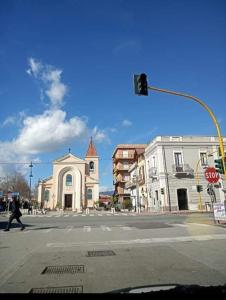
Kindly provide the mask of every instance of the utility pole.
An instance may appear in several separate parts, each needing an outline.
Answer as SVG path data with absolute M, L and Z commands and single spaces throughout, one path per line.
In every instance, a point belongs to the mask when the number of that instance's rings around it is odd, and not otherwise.
M 33 165 L 32 162 L 31 162 L 29 166 L 30 168 L 30 173 L 29 178 L 30 176 L 30 181 L 29 188 L 30 186 L 29 191 L 29 203 L 31 206 L 31 178 L 33 177 L 32 170 Z

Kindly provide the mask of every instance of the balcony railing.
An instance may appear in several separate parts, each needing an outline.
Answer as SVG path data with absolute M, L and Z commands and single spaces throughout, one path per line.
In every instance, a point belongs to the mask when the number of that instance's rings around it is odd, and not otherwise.
M 134 159 L 134 154 L 122 155 L 124 154 L 117 154 L 114 159 Z
M 125 188 L 128 189 L 136 186 L 136 179 L 135 178 L 125 183 Z
M 193 169 L 188 165 L 190 164 L 186 164 L 176 165 L 175 164 L 172 166 L 173 172 L 174 176 L 175 175 L 179 174 L 177 175 L 181 174 L 192 175 L 194 174 L 194 169 Z
M 148 170 L 149 178 L 152 178 L 157 176 L 157 168 L 156 167 L 152 167 Z

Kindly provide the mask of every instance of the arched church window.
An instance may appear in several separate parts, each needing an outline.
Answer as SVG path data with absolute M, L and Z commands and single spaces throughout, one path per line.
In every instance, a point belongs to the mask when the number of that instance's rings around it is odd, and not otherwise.
M 87 189 L 87 198 L 88 200 L 92 200 L 92 189 L 88 188 L 90 189 Z
M 68 174 L 66 177 L 66 186 L 72 186 L 72 175 Z
M 89 163 L 89 170 L 90 172 L 94 172 L 94 163 L 95 162 L 91 161 Z

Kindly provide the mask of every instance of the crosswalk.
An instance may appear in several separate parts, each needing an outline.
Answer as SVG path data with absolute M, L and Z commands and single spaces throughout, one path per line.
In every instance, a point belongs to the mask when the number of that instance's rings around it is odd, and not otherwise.
M 133 213 L 124 213 L 120 214 L 116 213 L 114 214 L 110 213 L 112 214 L 65 214 L 59 215 L 61 214 L 55 215 L 23 215 L 24 218 L 35 218 L 33 217 L 42 218 L 62 218 L 79 217 L 94 217 L 96 216 L 101 217 L 105 216 L 110 217 L 129 216 L 136 217 L 134 216 L 138 216 L 137 215 Z

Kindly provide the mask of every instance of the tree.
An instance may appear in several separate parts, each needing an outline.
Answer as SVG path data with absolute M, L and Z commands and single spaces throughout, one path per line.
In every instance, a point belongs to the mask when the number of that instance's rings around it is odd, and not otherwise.
M 28 183 L 23 175 L 18 172 L 14 173 L 16 174 L 10 176 L 4 177 L 0 184 L 0 190 L 5 194 L 9 193 L 8 192 L 8 191 L 13 192 L 19 192 L 20 198 L 28 199 L 30 190 Z

